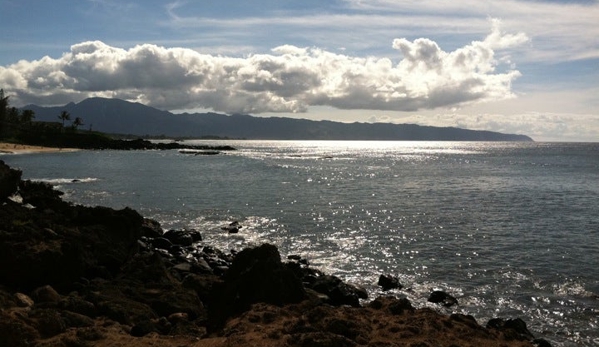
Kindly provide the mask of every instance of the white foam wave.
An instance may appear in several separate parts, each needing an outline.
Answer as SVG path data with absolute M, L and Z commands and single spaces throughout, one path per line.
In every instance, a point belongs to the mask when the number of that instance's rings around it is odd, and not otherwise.
M 584 285 L 578 282 L 574 281 L 569 281 L 559 284 L 553 284 L 552 286 L 555 294 L 561 296 L 573 296 L 589 298 L 599 298 L 599 295 L 587 290 Z
M 54 179 L 47 178 L 31 179 L 32 181 L 48 183 L 48 184 L 57 185 L 69 184 L 82 183 L 87 183 L 94 182 L 99 180 L 98 178 L 88 177 L 84 178 L 52 178 Z

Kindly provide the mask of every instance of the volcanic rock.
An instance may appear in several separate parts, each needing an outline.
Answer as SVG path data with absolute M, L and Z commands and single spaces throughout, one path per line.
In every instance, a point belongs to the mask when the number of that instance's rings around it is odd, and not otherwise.
M 530 347 L 534 345 L 546 347 L 548 342 L 541 339 L 531 340 L 532 336 L 522 320 L 492 320 L 487 328 L 480 326 L 472 316 L 458 314 L 444 315 L 429 308 L 414 309 L 408 299 L 378 298 L 363 307 L 359 306 L 360 290 L 338 278 L 309 267 L 296 259 L 283 265 L 277 247 L 268 244 L 235 252 L 226 253 L 208 245 L 201 249 L 181 245 L 160 249 L 152 245 L 154 239 L 164 236 L 158 222 L 145 219 L 131 209 L 118 210 L 73 205 L 60 199 L 61 192 L 46 184 L 20 181 L 18 189 L 24 203 L 18 203 L 0 195 L 0 346 L 28 347 L 139 346 L 249 346 L 282 347 L 311 346 L 459 346 Z
M 0 201 L 5 199 L 12 195 L 17 191 L 19 183 L 21 179 L 22 172 L 19 170 L 12 169 L 1 160 L 0 161 Z
M 301 282 L 281 261 L 281 257 L 276 247 L 269 244 L 264 244 L 258 247 L 245 249 L 236 255 L 231 266 L 225 275 L 223 284 L 214 288 L 215 292 L 214 297 L 218 300 L 212 312 L 217 320 L 221 320 L 232 315 L 249 309 L 250 305 L 260 302 L 281 305 L 300 302 L 306 298 L 306 293 Z
M 443 291 L 433 291 L 430 295 L 428 299 L 429 302 L 435 303 L 439 303 L 446 307 L 450 307 L 454 305 L 457 305 L 458 303 L 457 299 L 449 294 Z
M 380 275 L 379 279 L 378 280 L 378 285 L 382 287 L 383 291 L 387 291 L 393 289 L 400 289 L 403 287 L 399 282 L 398 278 L 395 277 L 390 275 Z

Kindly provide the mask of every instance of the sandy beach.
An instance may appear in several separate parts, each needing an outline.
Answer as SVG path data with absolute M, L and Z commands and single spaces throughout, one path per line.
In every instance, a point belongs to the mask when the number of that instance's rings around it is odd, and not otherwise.
M 62 152 L 69 152 L 76 151 L 79 149 L 69 148 L 59 148 L 38 146 L 18 144 L 2 142 L 0 142 L 0 154 L 16 154 L 39 153 Z

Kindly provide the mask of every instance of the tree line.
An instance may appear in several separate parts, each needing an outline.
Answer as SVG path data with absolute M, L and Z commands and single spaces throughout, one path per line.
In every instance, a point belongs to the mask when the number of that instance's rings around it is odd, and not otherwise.
M 57 117 L 61 122 L 61 128 L 59 129 L 55 126 L 53 126 L 47 122 L 35 122 L 35 112 L 29 109 L 21 110 L 15 107 L 11 107 L 9 103 L 10 96 L 5 94 L 4 90 L 0 88 L 0 139 L 5 140 L 12 140 L 18 142 L 22 139 L 31 137 L 31 135 L 48 135 L 54 132 L 64 133 L 66 131 L 77 132 L 78 128 L 84 124 L 82 117 L 75 117 L 69 126 L 64 123 L 71 120 L 71 116 L 69 112 L 63 110 Z

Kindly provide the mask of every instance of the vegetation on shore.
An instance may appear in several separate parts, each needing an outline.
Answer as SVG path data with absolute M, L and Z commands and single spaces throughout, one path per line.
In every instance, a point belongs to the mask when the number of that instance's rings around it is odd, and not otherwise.
M 77 116 L 71 120 L 71 113 L 62 110 L 57 116 L 57 122 L 47 122 L 35 121 L 35 112 L 31 110 L 21 110 L 15 107 L 9 107 L 9 96 L 4 94 L 4 90 L 0 89 L 0 141 L 18 144 L 62 148 L 131 150 L 142 149 L 185 149 L 208 150 L 235 150 L 229 146 L 193 146 L 180 144 L 176 142 L 168 143 L 156 143 L 139 138 L 129 139 L 116 138 L 107 134 L 90 130 L 81 130 L 78 128 L 84 125 L 83 118 Z M 71 121 L 70 126 L 66 121 Z

